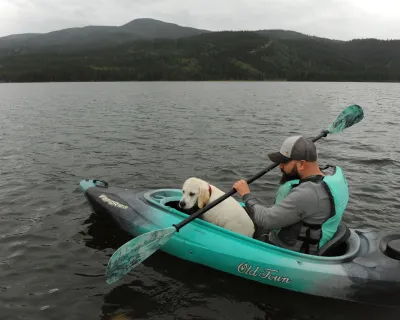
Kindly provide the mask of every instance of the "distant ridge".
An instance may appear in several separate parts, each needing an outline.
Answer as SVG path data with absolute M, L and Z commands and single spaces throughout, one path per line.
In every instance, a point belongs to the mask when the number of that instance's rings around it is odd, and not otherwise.
M 400 40 L 357 39 L 349 41 L 342 41 L 312 36 L 289 30 L 220 31 L 216 32 L 182 26 L 157 20 L 144 18 L 131 21 L 121 26 L 88 26 L 80 28 L 70 28 L 42 34 L 20 34 L 0 38 L 0 82 L 39 81 L 67 81 L 196 80 L 274 80 L 319 81 L 400 81 Z

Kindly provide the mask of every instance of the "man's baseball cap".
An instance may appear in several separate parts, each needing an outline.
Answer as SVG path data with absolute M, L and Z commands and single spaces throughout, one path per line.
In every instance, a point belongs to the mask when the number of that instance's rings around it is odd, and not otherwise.
M 317 152 L 316 147 L 312 140 L 305 138 L 302 136 L 293 136 L 286 139 L 283 143 L 281 147 L 279 152 L 272 153 L 268 154 L 270 160 L 275 163 L 283 163 L 287 162 L 291 160 L 304 160 L 310 162 L 317 161 Z

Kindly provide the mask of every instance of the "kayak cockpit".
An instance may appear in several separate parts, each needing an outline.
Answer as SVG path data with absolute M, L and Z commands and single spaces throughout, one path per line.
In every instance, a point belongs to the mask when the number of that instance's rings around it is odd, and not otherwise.
M 321 248 L 316 256 L 323 257 L 330 257 L 339 259 L 343 261 L 347 260 L 354 256 L 358 253 L 360 246 L 360 241 L 359 237 L 355 232 L 350 230 L 344 223 L 341 223 L 334 237 Z M 157 206 L 169 211 L 171 213 L 178 214 L 183 217 L 187 217 L 187 213 L 183 212 L 179 206 L 179 202 L 182 196 L 182 191 L 179 189 L 158 189 L 144 194 L 145 199 Z M 257 234 L 253 239 L 258 242 L 268 242 L 262 238 L 258 238 Z M 231 233 L 231 231 L 223 229 L 228 233 Z M 244 207 L 244 203 L 240 202 L 239 203 Z M 288 249 L 280 248 L 284 251 Z M 212 225 L 214 227 L 220 228 L 220 227 Z M 303 254 L 309 257 L 311 255 Z

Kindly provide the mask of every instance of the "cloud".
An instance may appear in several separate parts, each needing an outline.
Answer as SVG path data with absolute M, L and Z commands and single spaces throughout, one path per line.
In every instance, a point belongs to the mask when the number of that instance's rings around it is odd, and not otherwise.
M 0 5 L 0 36 L 17 33 L 36 32 L 47 32 L 72 27 L 80 27 L 88 25 L 121 25 L 134 19 L 146 17 L 198 28 L 215 30 L 288 29 L 318 36 L 345 40 L 356 38 L 376 37 L 385 39 L 400 37 L 400 21 L 396 16 L 400 10 L 400 1 L 394 0 L 382 0 L 378 1 L 366 0 L 255 0 L 100 0 L 70 0 L 66 1 L 52 0 L 1 0 Z

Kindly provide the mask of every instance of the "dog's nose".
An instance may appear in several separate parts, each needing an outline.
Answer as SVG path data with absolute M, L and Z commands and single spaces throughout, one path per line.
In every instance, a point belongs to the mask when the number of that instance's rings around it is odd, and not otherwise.
M 179 203 L 179 207 L 182 208 L 184 208 L 186 204 L 185 201 L 180 201 Z

